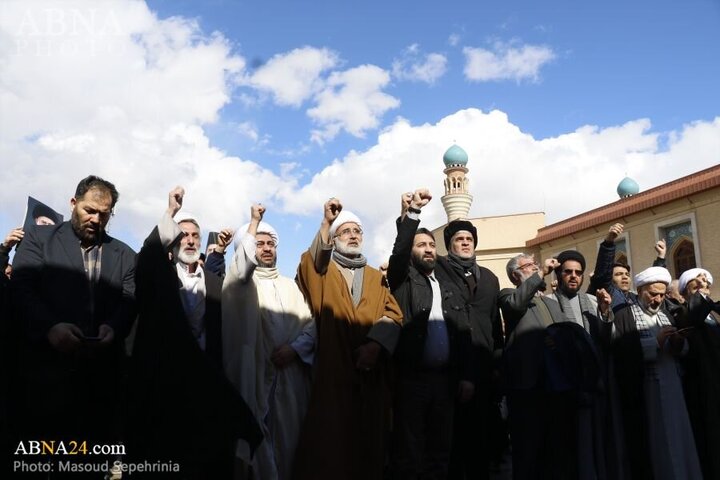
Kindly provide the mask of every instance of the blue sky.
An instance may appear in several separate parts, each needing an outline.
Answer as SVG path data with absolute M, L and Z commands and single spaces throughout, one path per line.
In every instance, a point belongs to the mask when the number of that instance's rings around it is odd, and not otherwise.
M 550 223 L 615 200 L 615 186 L 626 173 L 637 180 L 643 190 L 720 162 L 720 2 L 707 0 L 608 2 L 348 1 L 7 0 L 0 10 L 0 161 L 9 181 L 0 196 L 0 228 L 5 232 L 21 221 L 26 195 L 34 195 L 64 213 L 75 183 L 86 174 L 97 173 L 115 182 L 122 194 L 111 231 L 137 249 L 164 208 L 166 192 L 179 183 L 188 189 L 187 207 L 205 219 L 208 228 L 245 223 L 252 200 L 268 204 L 267 220 L 281 230 L 281 270 L 289 276 L 318 225 L 323 200 L 337 195 L 366 221 L 366 247 L 371 263 L 379 264 L 392 247 L 392 223 L 399 193 L 425 185 L 436 195 L 423 217 L 429 228 L 442 224 L 442 152 L 456 142 L 468 151 L 474 217 L 544 210 Z

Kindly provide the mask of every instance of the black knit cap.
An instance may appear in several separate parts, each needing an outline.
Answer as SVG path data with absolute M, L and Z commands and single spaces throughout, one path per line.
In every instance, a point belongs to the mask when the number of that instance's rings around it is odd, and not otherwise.
M 452 237 L 459 231 L 467 231 L 471 233 L 473 237 L 474 243 L 474 247 L 477 247 L 478 240 L 477 231 L 476 227 L 470 222 L 466 220 L 454 220 L 447 225 L 444 231 L 444 238 L 446 250 L 450 251 L 450 245 Z
M 580 264 L 584 273 L 586 266 L 586 261 L 583 255 L 579 252 L 575 250 L 566 250 L 561 253 L 557 256 L 557 260 L 560 265 L 557 270 L 562 270 L 562 265 L 565 261 L 572 260 L 576 261 Z

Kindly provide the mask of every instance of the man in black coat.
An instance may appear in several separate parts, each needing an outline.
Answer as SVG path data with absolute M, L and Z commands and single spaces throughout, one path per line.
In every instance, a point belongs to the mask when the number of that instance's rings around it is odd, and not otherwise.
M 490 458 L 501 449 L 498 438 L 492 438 L 498 431 L 499 413 L 496 405 L 497 387 L 495 383 L 497 362 L 500 357 L 504 342 L 497 298 L 499 291 L 499 280 L 490 270 L 477 264 L 475 253 L 477 242 L 477 228 L 468 220 L 454 220 L 447 225 L 444 232 L 444 241 L 449 254 L 445 257 L 438 257 L 435 272 L 440 277 L 448 278 L 448 290 L 460 298 L 465 307 L 465 313 L 471 332 L 475 393 L 470 402 L 456 404 L 452 452 L 449 479 L 471 478 L 476 479 L 488 478 Z
M 403 195 L 401 216 L 398 222 L 398 231 L 392 255 L 389 260 L 387 277 L 391 290 L 403 312 L 403 328 L 394 354 L 398 374 L 394 415 L 394 435 L 392 461 L 394 479 L 446 479 L 452 440 L 454 403 L 456 396 L 461 403 L 469 401 L 474 393 L 470 332 L 465 313 L 465 304 L 460 296 L 453 295 L 446 285 L 449 280 L 435 275 L 434 269 L 437 256 L 434 237 L 428 229 L 418 228 L 420 210 L 432 199 L 428 190 L 421 189 Z
M 134 340 L 128 451 L 132 462 L 153 461 L 169 462 L 179 470 L 174 478 L 199 479 L 223 479 L 232 477 L 235 440 L 243 437 L 254 449 L 262 437 L 257 424 L 245 402 L 226 379 L 222 369 L 221 314 L 220 305 L 222 281 L 218 276 L 201 268 L 198 263 L 200 252 L 200 229 L 197 220 L 188 213 L 173 221 L 182 204 L 185 190 L 177 186 L 169 195 L 169 206 L 161 221 L 146 240 L 138 257 L 137 274 L 137 291 L 139 314 L 137 334 Z
M 80 182 L 70 203 L 72 209 L 71 220 L 54 226 L 31 226 L 25 232 L 14 259 L 11 284 L 15 313 L 23 337 L 20 346 L 20 364 L 22 368 L 22 385 L 15 390 L 21 397 L 22 412 L 18 412 L 21 439 L 61 440 L 94 443 L 117 443 L 120 438 L 120 405 L 125 338 L 135 317 L 134 290 L 135 252 L 126 245 L 106 234 L 105 229 L 118 198 L 118 193 L 113 184 L 96 176 L 88 176 Z

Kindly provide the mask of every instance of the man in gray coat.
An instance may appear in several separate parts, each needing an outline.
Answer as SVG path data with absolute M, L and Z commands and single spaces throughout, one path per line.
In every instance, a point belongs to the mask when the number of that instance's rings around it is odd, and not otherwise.
M 540 294 L 545 288 L 544 277 L 551 273 L 559 264 L 554 258 L 545 261 L 542 270 L 531 254 L 520 254 L 510 260 L 506 268 L 508 277 L 516 287 L 503 289 L 499 294 L 499 302 L 505 323 L 507 341 L 503 356 L 503 371 L 510 413 L 509 423 L 513 449 L 513 479 L 548 478 L 571 478 L 575 457 L 558 442 L 574 443 L 576 437 L 569 426 L 562 408 L 561 395 L 546 389 L 545 351 L 549 342 L 546 328 L 554 323 L 566 321 L 558 303 Z

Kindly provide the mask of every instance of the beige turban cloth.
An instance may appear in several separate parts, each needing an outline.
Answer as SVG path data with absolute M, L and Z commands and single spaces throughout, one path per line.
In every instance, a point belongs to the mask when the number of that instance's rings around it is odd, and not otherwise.
M 688 283 L 692 280 L 698 277 L 699 275 L 704 274 L 709 284 L 712 285 L 713 281 L 713 278 L 709 271 L 701 268 L 694 268 L 686 271 L 680 276 L 679 281 L 679 293 L 684 294 Z
M 651 267 L 643 271 L 642 271 L 635 275 L 634 280 L 635 287 L 638 288 L 648 284 L 659 283 L 663 283 L 667 285 L 672 281 L 672 277 L 667 269 L 662 267 Z

